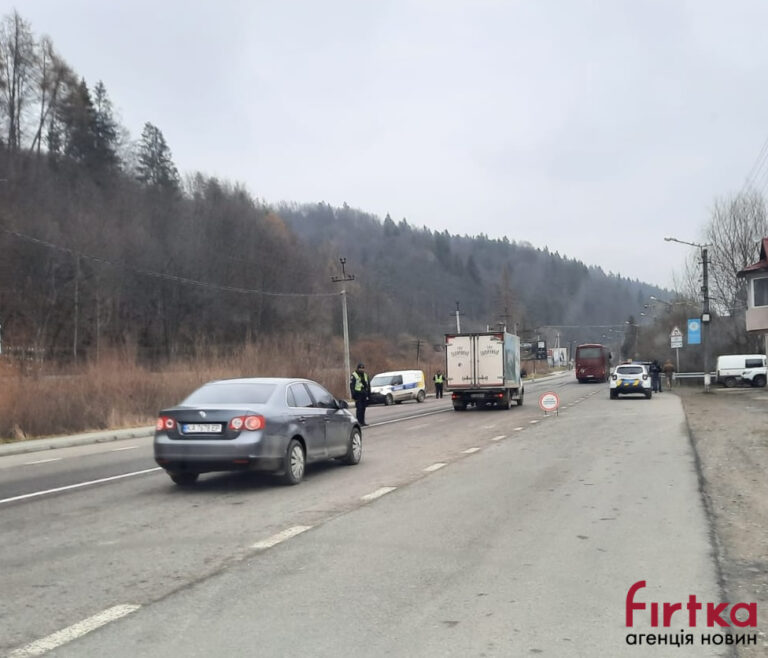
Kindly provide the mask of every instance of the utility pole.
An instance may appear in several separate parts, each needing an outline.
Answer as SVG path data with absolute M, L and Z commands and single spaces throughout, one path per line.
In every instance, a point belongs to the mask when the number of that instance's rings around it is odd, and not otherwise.
M 73 355 L 75 362 L 77 361 L 78 351 L 78 338 L 79 316 L 79 286 L 80 264 L 79 254 L 75 256 L 74 299 L 74 314 L 73 349 Z
M 417 369 L 419 365 L 420 355 L 421 339 L 417 339 L 416 342 L 416 361 Z
M 703 301 L 701 322 L 702 326 L 702 335 L 704 366 L 704 381 L 705 391 L 709 391 L 710 385 L 709 352 L 710 346 L 709 335 L 710 313 L 708 286 L 708 251 L 707 246 L 701 246 L 701 252 L 703 273 L 702 288 Z
M 460 302 L 456 300 L 456 309 L 455 313 L 456 321 L 456 329 L 457 333 L 461 333 L 460 322 L 460 314 L 461 316 L 460 307 Z
M 702 313 L 700 318 L 701 326 L 701 336 L 703 352 L 704 378 L 704 391 L 709 393 L 710 387 L 709 356 L 709 324 L 711 319 L 710 310 L 710 302 L 708 288 L 708 248 L 709 244 L 702 244 L 685 241 L 672 237 L 665 237 L 664 240 L 668 242 L 675 242 L 695 247 L 700 249 L 702 264 L 702 286 L 701 290 L 703 298 L 702 307 Z
M 349 344 L 348 316 L 347 311 L 347 293 L 344 284 L 355 279 L 354 275 L 348 274 L 345 270 L 346 258 L 340 257 L 339 261 L 341 265 L 341 275 L 331 277 L 332 282 L 342 284 L 341 296 L 342 300 L 343 330 L 344 346 L 345 368 L 345 378 L 344 385 L 348 381 L 351 376 Z

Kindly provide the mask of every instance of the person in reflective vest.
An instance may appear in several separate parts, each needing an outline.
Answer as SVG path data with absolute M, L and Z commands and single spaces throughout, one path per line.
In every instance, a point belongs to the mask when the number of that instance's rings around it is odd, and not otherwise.
M 370 383 L 366 372 L 364 364 L 358 362 L 357 366 L 350 379 L 350 392 L 355 403 L 357 420 L 361 426 L 367 426 L 365 419 L 365 412 L 370 396 Z
M 438 369 L 436 374 L 434 375 L 433 380 L 435 387 L 435 394 L 436 398 L 442 398 L 443 396 L 444 374 L 443 376 L 442 370 Z

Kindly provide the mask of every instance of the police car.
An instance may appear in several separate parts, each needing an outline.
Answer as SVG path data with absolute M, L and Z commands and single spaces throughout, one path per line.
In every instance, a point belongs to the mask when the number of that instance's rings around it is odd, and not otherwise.
M 415 400 L 420 403 L 425 400 L 426 394 L 425 376 L 422 370 L 407 370 L 378 373 L 370 382 L 371 389 L 370 404 L 383 404 L 388 405 L 399 404 L 406 400 Z
M 642 394 L 649 400 L 652 396 L 652 382 L 646 365 L 638 363 L 618 365 L 611 374 L 610 383 L 610 399 L 617 399 L 619 395 L 630 394 Z

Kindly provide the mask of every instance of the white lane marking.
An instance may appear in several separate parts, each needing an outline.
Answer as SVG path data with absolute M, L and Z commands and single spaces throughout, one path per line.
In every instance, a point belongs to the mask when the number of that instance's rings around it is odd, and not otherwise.
M 60 457 L 58 458 L 54 458 L 42 459 L 34 461 L 24 463 L 23 465 L 30 465 L 46 463 L 62 460 L 64 458 Z
M 496 424 L 492 424 L 488 425 L 482 426 L 483 429 L 491 429 L 496 427 Z
M 134 446 L 129 446 L 125 447 L 117 448 L 110 450 L 110 452 L 124 451 L 134 449 L 140 447 L 136 445 L 132 445 Z
M 362 501 L 369 502 L 385 495 L 396 489 L 396 487 L 382 487 L 374 491 L 361 497 Z
M 369 427 L 379 426 L 393 423 L 402 422 L 404 421 L 442 413 L 446 413 L 448 411 L 453 411 L 452 406 L 451 408 L 443 409 L 436 411 L 425 413 L 418 414 L 401 418 L 385 421 L 376 422 L 369 424 Z
M 465 454 L 472 454 L 479 451 L 481 449 L 478 447 L 472 447 L 462 451 Z
M 113 621 L 121 618 L 138 610 L 142 606 L 133 604 L 124 604 L 115 606 L 74 624 L 68 627 L 16 650 L 10 654 L 8 658 L 24 658 L 42 655 L 74 640 Z
M 433 472 L 447 465 L 446 463 L 439 462 L 431 465 L 423 469 L 424 472 Z
M 493 437 L 489 440 L 494 441 L 499 441 L 506 438 L 506 435 L 498 435 L 500 436 Z
M 514 431 L 521 431 L 525 428 L 521 427 L 516 427 L 515 426 Z
M 0 504 L 3 504 L 26 499 L 33 498 L 49 494 L 85 487 L 135 476 L 162 470 L 160 467 L 155 467 L 138 471 L 99 479 L 36 492 L 25 494 L 3 499 L 0 499 Z
M 252 545 L 251 548 L 261 550 L 265 550 L 311 529 L 314 526 L 308 526 L 298 525 L 286 529 L 264 540 L 258 542 Z
M 424 423 L 426 424 L 422 424 L 414 426 L 407 428 L 409 430 L 416 430 L 425 428 L 430 426 L 431 425 Z
M 529 423 L 531 424 L 535 424 L 539 422 L 538 420 L 530 420 Z

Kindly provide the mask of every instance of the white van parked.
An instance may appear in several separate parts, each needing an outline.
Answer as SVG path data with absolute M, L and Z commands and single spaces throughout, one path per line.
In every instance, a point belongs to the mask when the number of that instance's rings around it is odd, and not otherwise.
M 405 400 L 410 400 L 414 399 L 418 402 L 424 402 L 426 394 L 425 374 L 420 370 L 405 370 L 380 373 L 374 376 L 370 383 L 371 387 L 371 395 L 370 400 L 371 404 L 382 403 L 386 405 L 399 404 Z
M 716 368 L 717 382 L 726 387 L 731 388 L 741 383 L 759 387 L 765 387 L 768 375 L 766 365 L 766 356 L 759 354 L 751 354 L 749 355 L 722 355 L 717 357 Z

